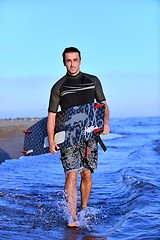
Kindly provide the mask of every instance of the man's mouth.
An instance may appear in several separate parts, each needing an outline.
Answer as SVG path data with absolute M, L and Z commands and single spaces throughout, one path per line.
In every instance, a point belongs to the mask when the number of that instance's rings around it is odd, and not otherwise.
M 75 71 L 75 67 L 74 67 L 69 68 L 73 71 L 74 69 Z

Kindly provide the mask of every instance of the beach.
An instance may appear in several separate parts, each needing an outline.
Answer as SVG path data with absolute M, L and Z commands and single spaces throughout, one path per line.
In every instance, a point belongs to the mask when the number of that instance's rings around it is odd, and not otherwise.
M 20 151 L 23 145 L 23 135 L 22 130 L 34 123 L 30 120 L 1 122 L 1 148 L 8 154 L 13 158 L 15 153 L 16 159 L 7 160 L 0 165 L 0 209 L 1 213 L 0 222 L 0 240 L 10 239 L 15 240 L 54 240 L 52 239 L 61 240 L 101 240 L 153 240 L 160 239 L 159 228 L 160 230 L 160 174 L 160 139 L 159 135 L 160 123 L 160 117 L 138 117 L 140 118 L 111 119 L 110 124 L 112 133 L 111 136 L 104 136 L 103 141 L 107 148 L 106 153 L 99 147 L 98 167 L 92 175 L 93 181 L 93 185 L 89 201 L 88 207 L 81 210 L 80 191 L 80 174 L 78 175 L 77 188 L 78 192 L 77 213 L 80 226 L 77 228 L 67 228 L 69 217 L 64 196 L 64 189 L 65 177 L 60 158 L 60 153 L 54 154 L 49 153 L 36 156 L 23 156 L 17 159 L 21 155 Z
M 22 120 L 0 121 L 0 127 L 1 149 L 13 159 L 15 155 L 15 159 L 7 160 L 0 165 L 0 209 L 1 213 L 0 222 L 0 239 L 46 240 L 51 239 L 62 240 L 103 240 L 132 240 L 146 239 L 151 240 L 160 239 L 159 229 L 160 229 L 159 219 L 160 205 L 160 139 L 159 137 L 160 117 L 144 117 L 140 118 L 111 119 L 111 136 L 104 136 L 103 141 L 107 148 L 105 153 L 99 145 L 98 169 L 92 174 L 93 184 L 88 206 L 86 209 L 81 210 L 80 193 L 80 173 L 78 177 L 77 187 L 78 193 L 77 213 L 80 226 L 74 229 L 67 228 L 67 224 L 69 217 L 64 198 L 64 188 L 65 178 L 64 173 L 60 159 L 60 153 L 54 154 L 46 154 L 35 156 L 21 156 L 20 152 L 23 147 L 23 140 L 24 136 L 22 131 L 35 122 L 31 120 Z M 4 154 L 0 155 L 5 158 Z
M 0 123 L 0 163 L 1 163 L 7 159 L 16 159 L 22 156 L 24 155 L 20 152 L 23 150 L 24 134 L 23 131 L 38 121 L 40 119 L 12 119 L 2 120 L 1 118 Z

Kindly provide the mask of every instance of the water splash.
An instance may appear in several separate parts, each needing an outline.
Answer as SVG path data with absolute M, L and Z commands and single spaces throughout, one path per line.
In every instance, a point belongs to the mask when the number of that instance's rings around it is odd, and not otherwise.
M 92 228 L 92 226 L 98 223 L 100 214 L 101 211 L 98 209 L 92 207 L 88 207 L 86 208 L 81 210 L 78 214 L 78 219 L 80 224 L 80 228 L 83 228 L 88 230 L 90 231 L 94 230 Z

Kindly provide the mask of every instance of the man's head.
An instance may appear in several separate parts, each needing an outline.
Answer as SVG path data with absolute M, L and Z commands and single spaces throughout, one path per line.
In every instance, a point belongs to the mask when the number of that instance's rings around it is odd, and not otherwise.
M 72 76 L 74 76 L 78 74 L 80 70 L 81 58 L 81 54 L 79 50 L 77 48 L 73 47 L 69 47 L 65 49 L 62 55 L 63 57 L 63 62 L 67 69 L 68 74 Z

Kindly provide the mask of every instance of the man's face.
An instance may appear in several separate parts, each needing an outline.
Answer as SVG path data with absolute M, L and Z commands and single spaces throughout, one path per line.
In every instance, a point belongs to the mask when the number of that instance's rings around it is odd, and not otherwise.
M 72 52 L 70 53 L 65 53 L 65 65 L 67 69 L 68 74 L 72 76 L 74 76 L 78 74 L 80 70 L 81 59 L 80 58 L 78 53 L 76 52 Z

